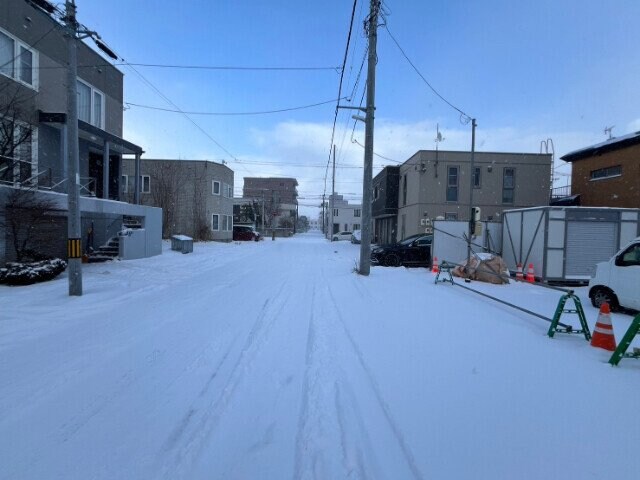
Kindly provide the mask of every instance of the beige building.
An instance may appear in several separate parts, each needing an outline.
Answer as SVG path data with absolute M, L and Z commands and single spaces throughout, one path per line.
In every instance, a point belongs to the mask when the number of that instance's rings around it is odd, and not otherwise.
M 420 150 L 400 166 L 398 196 L 398 240 L 424 231 L 424 220 L 441 217 L 448 220 L 468 221 L 470 216 L 470 152 Z M 503 210 L 527 207 L 548 205 L 550 189 L 551 154 L 475 152 L 473 183 L 473 206 L 481 208 L 481 220 L 499 221 Z
M 174 234 L 185 234 L 200 240 L 208 240 L 231 241 L 233 226 L 233 196 L 234 172 L 226 165 L 204 160 L 176 160 L 142 159 L 141 164 L 141 190 L 140 199 L 142 204 L 163 208 L 163 236 L 166 238 Z M 121 182 L 121 190 L 124 197 L 132 195 L 134 180 L 134 165 L 131 160 L 124 160 Z

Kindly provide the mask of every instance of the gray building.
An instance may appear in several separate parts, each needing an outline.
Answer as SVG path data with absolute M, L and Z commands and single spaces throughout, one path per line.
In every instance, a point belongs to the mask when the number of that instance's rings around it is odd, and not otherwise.
M 469 221 L 470 215 L 470 152 L 420 150 L 400 166 L 398 193 L 398 240 L 424 231 L 424 219 L 437 219 Z M 474 161 L 473 184 L 473 206 L 481 208 L 481 219 L 499 221 L 503 211 L 509 209 L 548 205 L 550 188 L 551 154 L 476 152 Z
M 298 211 L 298 194 L 297 189 L 298 183 L 295 178 L 273 177 L 244 177 L 243 192 L 243 198 L 249 200 L 255 201 L 261 205 L 265 216 L 265 226 L 269 228 L 275 227 L 288 229 L 294 233 L 296 228 Z
M 387 166 L 373 178 L 372 187 L 373 188 L 372 199 L 373 242 L 379 245 L 386 245 L 396 243 L 397 239 L 398 193 L 400 166 Z
M 211 161 L 197 160 L 143 159 L 141 163 L 141 204 L 163 208 L 163 236 L 166 238 L 174 234 L 185 234 L 200 240 L 232 241 L 233 224 L 233 204 L 234 172 L 225 165 Z M 135 178 L 134 161 L 125 159 L 121 179 L 121 193 L 124 198 L 133 197 L 132 188 Z
M 3 0 L 0 4 L 0 121 L 3 127 L 0 131 L 0 189 L 6 189 L 0 199 L 7 199 L 12 189 L 35 189 L 39 196 L 50 196 L 64 211 L 58 213 L 60 238 L 56 238 L 55 252 L 66 252 L 66 225 L 67 151 L 65 143 L 67 100 L 67 46 L 60 19 L 23 0 Z M 93 201 L 81 201 L 81 227 L 83 238 L 88 231 L 92 232 L 91 243 L 97 246 L 115 236 L 125 222 L 125 217 L 132 217 L 149 234 L 160 231 L 159 215 L 151 209 L 129 207 L 120 203 L 120 174 L 123 155 L 132 155 L 139 161 L 143 148 L 123 139 L 123 74 L 81 40 L 77 45 L 78 69 L 77 85 L 79 146 L 79 173 L 80 195 Z M 161 253 L 160 237 L 147 252 L 151 255 Z M 0 252 L 1 261 L 6 252 Z

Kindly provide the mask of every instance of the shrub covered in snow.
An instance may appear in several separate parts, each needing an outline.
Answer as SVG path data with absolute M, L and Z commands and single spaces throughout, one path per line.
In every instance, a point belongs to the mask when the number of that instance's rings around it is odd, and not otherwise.
M 60 259 L 57 258 L 53 259 L 29 263 L 7 263 L 6 268 L 0 268 L 0 284 L 15 285 L 28 285 L 53 279 L 66 269 L 67 263 Z

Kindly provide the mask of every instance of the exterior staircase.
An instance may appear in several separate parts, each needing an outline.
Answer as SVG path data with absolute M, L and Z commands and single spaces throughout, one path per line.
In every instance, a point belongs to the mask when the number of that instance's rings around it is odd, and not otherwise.
M 112 237 L 103 245 L 99 247 L 91 253 L 87 253 L 88 263 L 99 263 L 113 260 L 117 258 L 119 254 L 120 235 Z M 142 228 L 142 223 L 137 217 L 127 216 L 123 216 L 122 230 L 131 229 L 138 229 Z

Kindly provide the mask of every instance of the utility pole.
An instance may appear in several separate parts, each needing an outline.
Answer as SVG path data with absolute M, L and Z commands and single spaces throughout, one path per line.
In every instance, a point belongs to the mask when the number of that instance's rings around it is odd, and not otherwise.
M 77 56 L 78 24 L 76 20 L 76 8 L 74 0 L 66 0 L 66 13 L 64 18 L 67 41 L 68 57 L 67 84 L 67 134 L 66 139 L 68 156 L 67 160 L 68 234 L 68 256 L 69 296 L 82 296 L 81 231 L 81 215 L 79 203 L 79 149 L 78 126 L 77 89 Z
M 467 271 L 469 271 L 471 254 L 471 238 L 475 230 L 474 210 L 473 203 L 473 193 L 475 182 L 474 183 L 475 173 L 475 166 L 474 162 L 475 152 L 475 133 L 477 125 L 475 118 L 472 118 L 472 139 L 470 163 L 470 183 L 469 206 L 469 213 L 470 217 L 469 222 L 469 229 L 467 239 Z
M 325 194 L 323 194 L 322 205 L 322 231 L 324 235 L 326 233 L 325 228 Z
M 334 213 L 335 191 L 335 143 L 333 146 L 333 157 L 332 180 L 332 184 L 331 207 L 331 222 L 328 229 L 328 232 L 330 236 L 330 241 L 333 241 L 333 237 Z
M 370 272 L 371 232 L 371 207 L 373 156 L 375 97 L 375 71 L 377 59 L 376 47 L 377 43 L 377 35 L 378 17 L 381 4 L 380 0 L 371 0 L 368 24 L 368 61 L 365 139 L 362 216 L 361 239 L 359 274 L 368 276 Z

